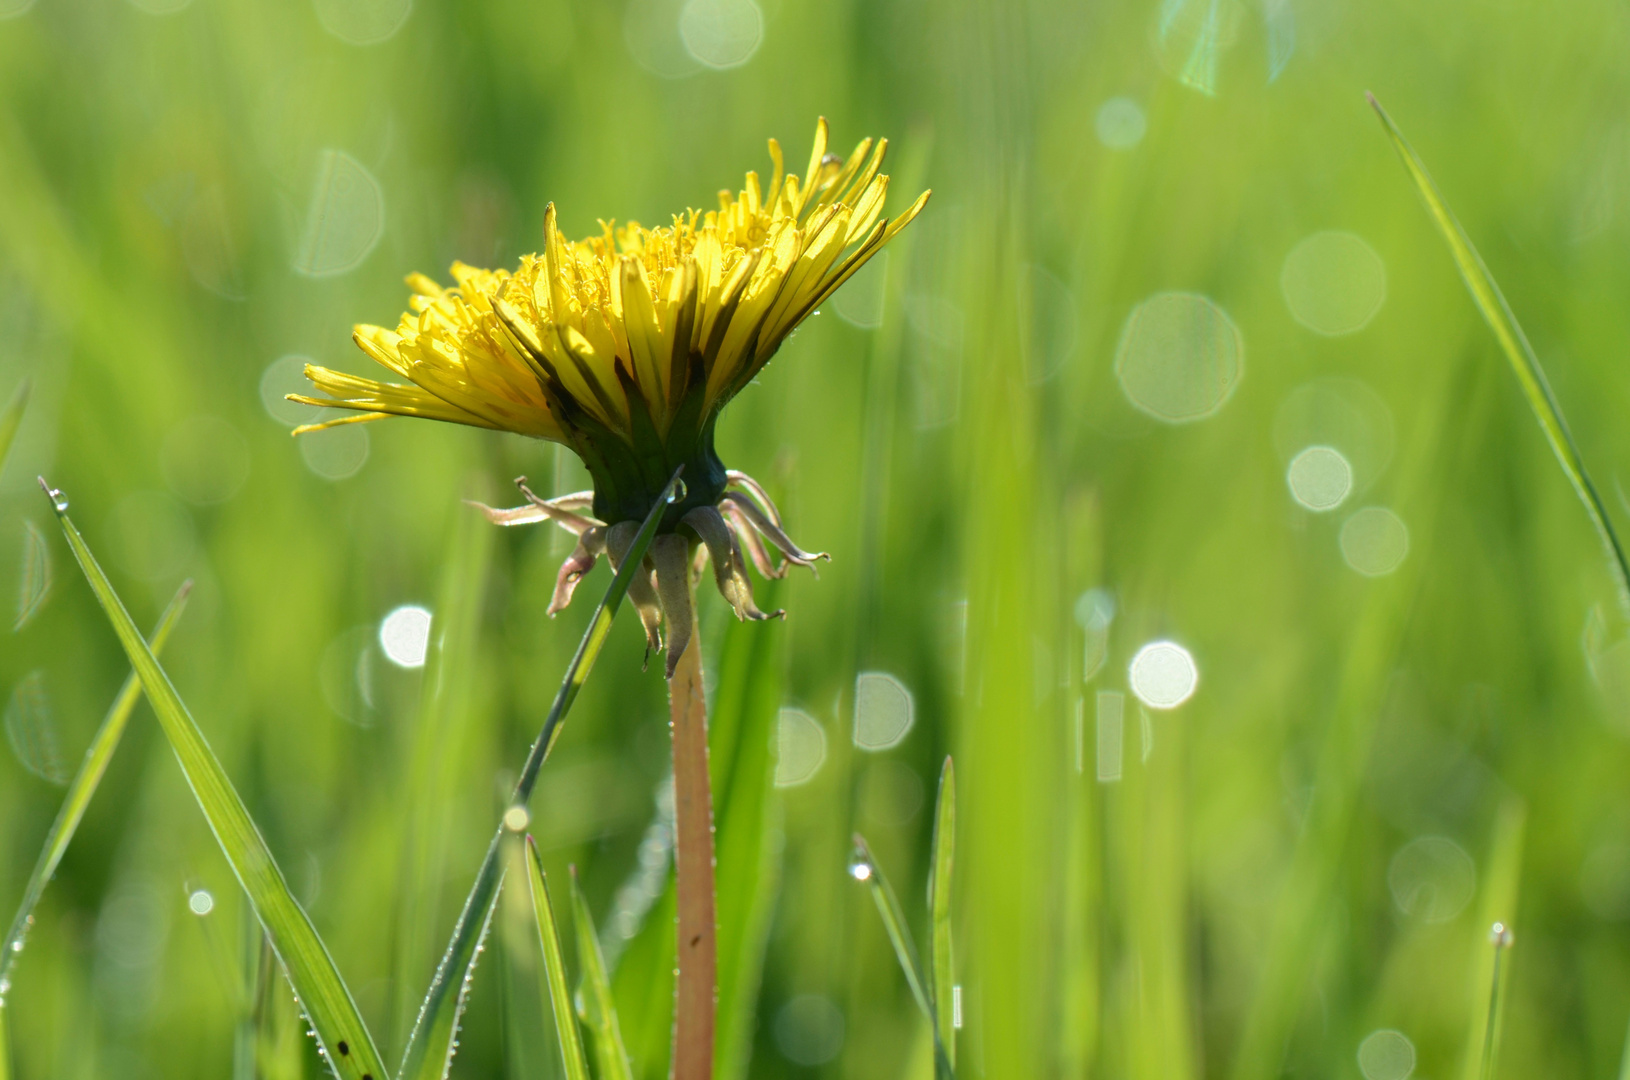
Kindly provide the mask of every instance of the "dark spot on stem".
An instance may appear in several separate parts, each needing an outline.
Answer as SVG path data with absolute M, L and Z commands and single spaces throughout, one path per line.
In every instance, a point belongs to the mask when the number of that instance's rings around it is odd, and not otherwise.
M 690 942 L 690 946 L 694 948 L 702 939 L 702 935 L 698 934 L 693 937 Z
M 344 1040 L 342 1040 L 337 1043 L 337 1048 L 340 1055 L 345 1056 L 349 1055 L 349 1048 L 348 1043 Z

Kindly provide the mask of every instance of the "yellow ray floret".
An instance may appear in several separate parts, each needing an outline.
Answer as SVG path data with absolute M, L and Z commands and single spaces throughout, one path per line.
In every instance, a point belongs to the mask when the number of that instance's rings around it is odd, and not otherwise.
M 323 397 L 296 396 L 293 400 L 358 411 L 370 419 L 391 415 L 414 416 L 510 431 L 577 446 L 576 430 L 591 426 L 635 442 L 635 429 L 651 429 L 665 443 L 678 416 L 689 426 L 702 425 L 760 370 L 790 333 L 923 208 L 928 191 L 892 219 L 881 216 L 889 179 L 879 171 L 888 143 L 865 139 L 845 161 L 827 153 L 828 124 L 820 120 L 806 173 L 785 174 L 778 143 L 769 141 L 774 171 L 767 189 L 751 171 L 739 193 L 720 192 L 718 210 L 685 212 L 663 227 L 602 223 L 601 234 L 573 242 L 558 233 L 553 204 L 545 212 L 543 252 L 523 257 L 514 272 L 453 265 L 450 289 L 420 274 L 410 275 L 411 307 L 394 330 L 360 324 L 352 335 L 362 350 L 405 382 L 380 382 L 313 366 L 306 373 Z M 364 418 L 348 417 L 298 429 L 305 431 Z

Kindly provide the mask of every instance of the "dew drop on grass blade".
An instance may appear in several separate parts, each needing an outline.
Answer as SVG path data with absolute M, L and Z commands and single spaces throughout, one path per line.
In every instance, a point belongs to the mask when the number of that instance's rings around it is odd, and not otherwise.
M 595 925 L 579 886 L 575 866 L 572 870 L 572 905 L 579 960 L 583 973 L 578 993 L 579 1016 L 593 1032 L 599 1080 L 631 1080 L 632 1074 Z
M 41 482 L 56 511 L 68 543 L 136 671 L 198 803 L 230 865 L 260 917 L 330 1068 L 343 1080 L 386 1080 L 388 1074 L 350 993 L 312 923 L 291 892 L 282 873 L 243 802 L 71 519 L 67 516 L 67 499 Z
M 24 531 L 22 560 L 20 564 L 16 614 L 12 629 L 14 633 L 23 629 L 39 612 L 48 598 L 52 582 L 52 570 L 49 547 L 42 532 L 30 519 L 23 522 Z
M 1494 334 L 1564 472 L 1576 490 L 1606 550 L 1618 589 L 1622 613 L 1630 617 L 1630 561 L 1593 482 L 1589 477 L 1577 445 L 1537 357 L 1500 288 L 1464 230 L 1444 200 L 1421 159 L 1377 100 L 1370 94 L 1369 99 L 1447 245 L 1479 311 Z
M 587 1060 L 576 1019 L 564 966 L 562 945 L 538 851 L 532 836 L 525 839 L 529 884 L 544 962 L 547 986 L 567 1080 L 589 1080 Z
M 953 1007 L 954 979 L 950 909 L 955 837 L 955 783 L 952 759 L 947 757 L 942 768 L 935 813 L 929 897 L 931 933 L 932 997 L 940 1042 L 950 1063 L 955 1064 L 956 1052 Z
M 85 754 L 79 770 L 70 785 L 56 820 L 46 837 L 40 856 L 25 888 L 19 908 L 4 942 L 0 944 L 0 986 L 9 981 L 12 968 L 22 950 L 22 944 L 33 921 L 33 911 L 66 851 L 119 743 L 129 718 L 141 696 L 141 681 L 133 671 L 126 679 Z M 183 584 L 162 614 L 150 639 L 150 646 L 155 656 L 161 652 L 186 603 L 191 587 L 191 581 Z
M 444 1011 L 471 971 L 481 934 L 492 916 L 502 878 L 500 855 L 506 827 L 499 822 L 423 1002 L 405 1050 L 398 1080 L 440 1080 L 453 1053 L 452 1023 Z M 679 471 L 650 510 L 618 571 L 591 617 L 589 625 L 566 672 L 544 724 L 529 753 L 509 802 L 511 806 L 525 807 L 564 718 L 588 676 L 606 640 L 613 619 L 669 505 L 679 497 Z M 462 977 L 455 985 L 453 972 Z
M 857 833 L 854 837 L 854 848 L 849 870 L 854 879 L 868 886 L 913 997 L 931 1026 L 934 1038 L 936 1077 L 943 1080 L 954 1077 L 954 1068 L 940 1034 L 940 1026 L 915 947 L 910 936 L 905 916 L 895 893 L 872 854 L 864 838 Z

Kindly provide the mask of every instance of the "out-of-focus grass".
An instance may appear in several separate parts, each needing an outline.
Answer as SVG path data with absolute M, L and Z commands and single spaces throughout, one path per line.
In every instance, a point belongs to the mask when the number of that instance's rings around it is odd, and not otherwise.
M 717 670 L 716 739 L 738 724 L 742 834 L 721 817 L 721 904 L 744 935 L 733 1001 L 756 1000 L 756 1024 L 734 1024 L 753 1077 L 929 1075 L 932 1047 L 870 902 L 845 874 L 850 834 L 862 830 L 896 883 L 916 941 L 926 942 L 934 774 L 951 751 L 960 774 L 955 929 L 959 1076 L 1361 1074 L 1359 1048 L 1377 1031 L 1408 1037 L 1420 1076 L 1466 1075 L 1489 1001 L 1489 919 L 1512 923 L 1499 1074 L 1607 1075 L 1620 1065 L 1630 1001 L 1630 647 L 1610 630 L 1616 595 L 1590 529 L 1362 97 L 1371 88 L 1402 118 L 1532 338 L 1611 518 L 1624 513 L 1630 146 L 1624 131 L 1624 12 L 1603 0 L 1558 9 L 1381 3 L 1175 5 L 1221 13 L 1212 95 L 1182 83 L 1203 23 L 1180 13 L 1162 40 L 1159 4 L 761 3 L 763 44 L 743 66 L 662 77 L 640 64 L 683 55 L 676 3 L 415 4 L 388 41 L 348 45 L 341 3 L 90 7 L 43 1 L 0 25 L 0 393 L 31 375 L 35 392 L 0 480 L 0 604 L 14 601 L 40 471 L 74 493 L 76 518 L 143 627 L 187 576 L 198 586 L 164 659 L 392 1060 L 588 612 L 543 616 L 561 551 L 546 531 L 481 532 L 458 500 L 490 495 L 518 472 L 575 486 L 552 448 L 437 425 L 368 424 L 365 462 L 345 479 L 344 445 L 295 444 L 262 402 L 267 367 L 289 354 L 363 372 L 348 326 L 395 319 L 407 270 L 508 262 L 534 247 L 547 201 L 581 234 L 603 216 L 652 222 L 759 167 L 772 133 L 797 157 L 822 112 L 839 140 L 890 136 L 897 194 L 937 192 L 877 280 L 882 309 L 827 304 L 723 420 L 725 460 L 765 478 L 802 539 L 835 555 L 831 566 L 779 586 L 786 626 L 731 626 L 709 600 L 702 625 Z M 5 1005 L 16 1076 L 219 1076 L 232 1058 L 238 1003 L 216 972 L 235 969 L 242 902 L 147 710 L 140 709 L 44 899 Z M 574 863 L 606 951 L 635 1075 L 662 1074 L 671 994 L 660 793 L 667 747 L 660 676 L 641 672 L 638 628 L 619 625 L 540 779 L 530 826 L 553 881 Z M 1213 416 L 1174 426 L 1133 408 L 1114 373 L 1123 327 L 1134 306 L 1171 290 L 1207 296 L 1239 329 L 1245 374 Z M 53 538 L 57 578 L 34 618 L 0 644 L 0 703 L 36 671 L 66 761 L 87 745 L 129 665 Z M 558 1076 L 534 934 L 497 929 L 473 988 L 454 1076 Z M 1385 299 L 1362 330 L 1326 337 L 1297 321 L 1282 287 L 1288 253 L 1325 230 L 1358 235 L 1385 266 Z M 0 905 L 19 898 L 63 792 L 0 752 Z M 379 242 L 349 269 L 307 243 L 318 178 L 346 172 L 339 151 L 379 186 Z M 414 602 L 475 631 L 446 676 L 388 662 L 376 635 L 386 613 Z M 1156 638 L 1181 643 L 1200 669 L 1194 697 L 1151 718 L 1148 760 L 1127 662 Z M 1286 490 L 1289 456 L 1311 443 L 1343 443 L 1357 488 L 1335 512 L 1308 512 Z M 1408 525 L 1409 554 L 1390 576 L 1362 577 L 1342 557 L 1342 524 L 1372 504 Z M 887 750 L 854 744 L 859 673 L 885 672 L 911 691 L 913 727 Z M 763 749 L 786 706 L 822 725 L 825 760 L 803 784 L 768 788 Z M 320 1066 L 281 984 L 272 982 L 260 1049 L 264 1076 L 316 1075 Z M 1122 778 L 1098 781 L 1097 692 L 1125 693 Z M 1101 109 L 1127 98 L 1145 125 L 1103 128 Z M 1421 899 L 1427 887 L 1466 899 L 1451 913 Z

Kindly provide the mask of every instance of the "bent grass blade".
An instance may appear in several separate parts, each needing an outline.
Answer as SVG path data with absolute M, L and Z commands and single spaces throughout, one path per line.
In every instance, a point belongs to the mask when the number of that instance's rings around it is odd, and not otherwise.
M 941 1035 L 935 1007 L 907 926 L 906 918 L 895 893 L 872 854 L 864 838 L 857 833 L 854 837 L 855 852 L 851 865 L 851 876 L 868 886 L 884 923 L 885 928 L 914 999 L 933 1029 L 937 1080 L 952 1080 L 956 1074 Z
M 1443 199 L 1421 159 L 1374 96 L 1367 95 L 1447 245 L 1475 303 L 1499 343 L 1555 455 L 1580 498 L 1608 554 L 1618 588 L 1622 612 L 1630 617 L 1630 561 L 1593 482 L 1589 477 L 1577 445 L 1535 353 L 1507 301 L 1472 242 Z
M 453 973 L 468 973 L 476 954 L 480 933 L 490 919 L 502 878 L 500 852 L 506 829 L 500 821 L 462 909 L 447 949 L 437 968 L 412 1030 L 399 1074 L 401 1080 L 437 1080 L 444 1076 L 453 1051 L 453 1022 L 443 1011 L 463 984 Z M 648 514 L 622 564 L 595 611 L 563 679 L 538 739 L 534 742 L 510 800 L 510 806 L 526 807 L 543 763 L 559 733 L 559 727 L 588 676 L 608 636 L 612 621 L 652 541 L 664 511 L 677 497 L 678 471 Z
M 599 1080 L 631 1080 L 632 1073 L 596 928 L 587 904 L 581 892 L 574 867 L 572 871 L 572 902 L 579 961 L 584 973 L 579 989 L 580 1019 L 595 1032 L 595 1046 Z
M 950 1063 L 954 1066 L 956 1058 L 953 994 L 954 969 L 953 964 L 950 906 L 955 837 L 955 780 L 952 760 L 948 755 L 942 769 L 936 806 L 932 845 L 932 865 L 929 886 L 929 903 L 931 918 L 932 999 L 935 1009 L 938 1038 Z
M 266 930 L 330 1068 L 343 1080 L 386 1080 L 388 1073 L 349 991 L 313 924 L 292 894 L 281 871 L 235 788 L 66 511 L 66 499 L 46 486 L 73 554 L 137 672 L 197 801 L 232 868 Z
M 564 966 L 562 945 L 537 847 L 532 837 L 527 835 L 525 843 L 531 897 L 545 966 L 546 979 L 567 1080 L 590 1080 L 586 1055 L 576 1020 Z
M 33 919 L 33 912 L 73 838 L 78 827 L 121 739 L 129 718 L 141 696 L 142 685 L 139 676 L 133 672 L 125 681 L 86 752 L 79 770 L 71 782 L 58 815 L 49 832 L 10 929 L 0 948 L 0 987 L 7 985 Z M 161 616 L 149 641 L 155 657 L 161 652 L 184 608 L 191 589 L 190 581 L 181 586 Z

